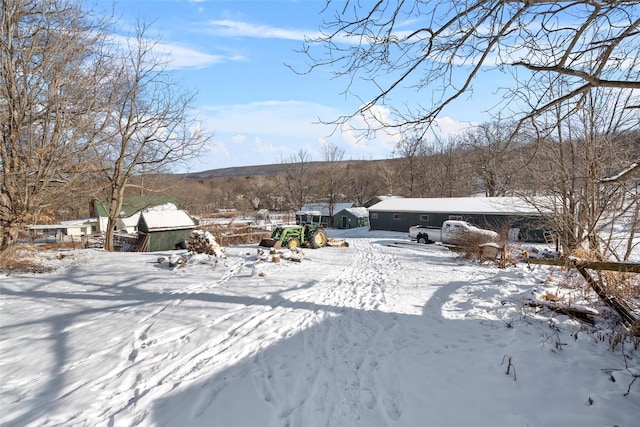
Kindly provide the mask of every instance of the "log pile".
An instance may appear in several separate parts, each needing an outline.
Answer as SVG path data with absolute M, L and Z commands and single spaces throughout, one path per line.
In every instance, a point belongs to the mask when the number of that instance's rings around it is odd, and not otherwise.
M 191 252 L 201 254 L 213 255 L 217 257 L 225 257 L 224 251 L 213 236 L 212 234 L 206 231 L 198 230 L 194 230 L 191 234 L 188 243 L 188 250 Z

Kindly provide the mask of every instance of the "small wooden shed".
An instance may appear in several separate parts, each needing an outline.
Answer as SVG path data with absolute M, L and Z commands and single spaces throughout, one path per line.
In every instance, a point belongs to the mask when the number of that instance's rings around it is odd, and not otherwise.
M 179 210 L 149 210 L 141 213 L 137 226 L 139 238 L 137 251 L 151 252 L 178 249 L 186 249 L 186 243 L 195 227 L 194 221 L 185 211 Z
M 369 226 L 369 213 L 367 208 L 363 207 L 349 207 L 351 208 L 346 208 L 334 214 L 333 219 L 333 227 L 340 229 L 346 229 Z

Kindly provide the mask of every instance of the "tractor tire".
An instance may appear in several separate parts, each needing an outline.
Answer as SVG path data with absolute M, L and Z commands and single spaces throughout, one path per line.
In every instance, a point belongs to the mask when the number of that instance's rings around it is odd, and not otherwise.
M 310 237 L 310 244 L 311 248 L 315 249 L 326 246 L 327 241 L 327 237 L 325 231 L 320 229 L 319 229 L 315 231 L 314 231 Z
M 287 242 L 287 246 L 289 249 L 296 248 L 300 247 L 300 240 L 297 238 L 292 238 Z

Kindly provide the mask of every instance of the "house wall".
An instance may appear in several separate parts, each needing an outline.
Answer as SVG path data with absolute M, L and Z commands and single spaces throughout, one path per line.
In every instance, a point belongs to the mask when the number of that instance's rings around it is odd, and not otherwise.
M 407 232 L 410 226 L 421 225 L 429 227 L 442 227 L 443 222 L 450 219 L 462 219 L 482 228 L 489 228 L 505 234 L 509 228 L 519 228 L 520 239 L 528 241 L 545 241 L 544 234 L 547 227 L 541 217 L 513 215 L 466 214 L 462 212 L 439 213 L 419 212 L 395 212 L 370 210 L 369 215 L 370 230 L 381 230 Z
M 333 227 L 340 229 L 347 229 L 361 227 L 369 225 L 369 221 L 368 217 L 358 217 L 352 214 L 347 211 L 342 211 L 334 216 Z
M 443 222 L 449 219 L 450 214 L 419 212 L 394 212 L 370 210 L 369 215 L 369 223 L 371 230 L 381 230 L 407 232 L 409 228 L 414 225 L 421 225 L 433 227 L 441 227 Z M 420 220 L 425 214 L 429 220 Z
M 119 231 L 125 231 L 128 233 L 135 233 L 137 230 L 137 224 L 133 225 L 127 225 L 122 219 L 118 219 L 116 222 L 116 230 Z
M 76 226 L 68 226 L 66 229 L 66 235 L 71 236 L 78 236 L 91 235 L 95 231 L 93 226 L 90 224 L 86 224 L 88 225 Z
M 170 250 L 176 249 L 183 242 L 188 240 L 193 229 L 178 229 L 174 230 L 170 230 L 153 232 L 149 233 L 149 245 L 147 250 L 150 252 Z

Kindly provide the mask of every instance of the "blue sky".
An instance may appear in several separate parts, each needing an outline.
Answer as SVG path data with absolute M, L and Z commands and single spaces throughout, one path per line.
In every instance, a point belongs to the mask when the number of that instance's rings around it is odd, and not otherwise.
M 323 160 L 323 144 L 337 145 L 344 150 L 345 159 L 381 159 L 390 157 L 398 137 L 380 133 L 371 138 L 363 139 L 346 129 L 336 131 L 332 126 L 316 124 L 319 119 L 328 121 L 355 111 L 362 101 L 356 97 L 343 95 L 347 82 L 343 80 L 333 80 L 328 69 L 317 70 L 307 75 L 297 75 L 286 64 L 304 70 L 306 57 L 297 51 L 303 47 L 304 38 L 317 32 L 324 16 L 319 13 L 325 4 L 324 0 L 237 0 L 233 1 L 211 0 L 121 0 L 115 7 L 123 34 L 133 27 L 137 18 L 152 23 L 149 35 L 161 38 L 163 50 L 170 53 L 172 71 L 188 88 L 198 90 L 197 116 L 213 137 L 205 155 L 190 164 L 190 172 L 229 167 L 278 163 L 292 158 L 301 150 L 306 150 L 314 161 Z M 443 134 L 456 133 L 469 122 L 487 120 L 472 100 L 464 99 L 439 119 Z M 374 93 L 364 87 L 357 95 L 365 100 Z M 491 83 L 475 85 L 486 93 L 490 93 Z

